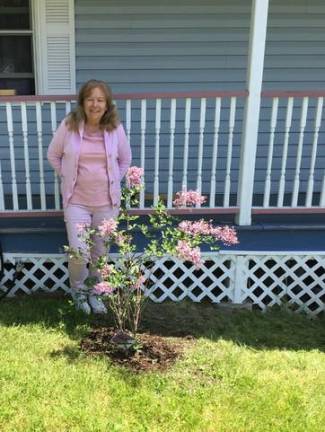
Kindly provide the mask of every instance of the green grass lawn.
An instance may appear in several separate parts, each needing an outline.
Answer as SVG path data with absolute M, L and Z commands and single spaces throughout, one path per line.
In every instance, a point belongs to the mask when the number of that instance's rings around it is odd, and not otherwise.
M 179 332 L 191 334 L 196 338 L 187 344 L 183 356 L 168 371 L 137 374 L 112 364 L 104 357 L 88 357 L 77 348 L 81 338 L 86 335 L 95 320 L 76 312 L 67 299 L 25 297 L 0 302 L 0 432 L 77 431 L 133 432 L 144 431 L 187 431 L 246 432 L 253 431 L 324 432 L 325 425 L 325 318 L 310 320 L 304 316 L 277 310 L 263 314 L 258 312 L 240 311 L 231 312 L 218 309 L 212 306 L 185 302 L 178 304 L 148 304 L 142 327 L 154 333 L 169 336 L 175 341 Z

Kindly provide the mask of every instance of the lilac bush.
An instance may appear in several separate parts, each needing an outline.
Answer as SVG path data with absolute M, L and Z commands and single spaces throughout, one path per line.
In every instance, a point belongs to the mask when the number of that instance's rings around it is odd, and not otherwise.
M 156 258 L 166 255 L 173 256 L 185 261 L 191 261 L 198 270 L 204 263 L 200 248 L 203 243 L 209 245 L 211 250 L 218 250 L 220 243 L 231 245 L 238 243 L 236 232 L 232 227 L 224 226 L 214 226 L 212 221 L 199 220 L 193 221 L 185 220 L 179 221 L 168 213 L 164 203 L 160 199 L 149 215 L 149 219 L 152 230 L 148 229 L 148 224 L 142 223 L 140 217 L 135 215 L 131 215 L 127 208 L 139 205 L 139 193 L 142 187 L 143 169 L 134 166 L 129 168 L 126 177 L 126 183 L 122 190 L 122 199 L 121 210 L 117 220 L 112 219 L 104 220 L 97 230 L 84 226 L 78 226 L 79 234 L 87 246 L 86 259 L 90 259 L 90 249 L 93 243 L 94 236 L 100 236 L 104 241 L 105 247 L 109 251 L 114 244 L 118 247 L 119 254 L 113 265 L 109 255 L 102 256 L 95 262 L 90 263 L 96 270 L 97 276 L 87 278 L 86 283 L 92 292 L 105 298 L 114 318 L 117 330 L 121 332 L 131 332 L 135 338 L 150 277 L 150 270 Z M 204 203 L 206 198 L 196 191 L 189 190 L 176 193 L 174 204 L 177 208 L 193 207 Z M 136 237 L 140 234 L 145 237 L 147 243 L 142 252 L 138 252 L 136 244 Z M 69 254 L 79 253 L 70 249 Z

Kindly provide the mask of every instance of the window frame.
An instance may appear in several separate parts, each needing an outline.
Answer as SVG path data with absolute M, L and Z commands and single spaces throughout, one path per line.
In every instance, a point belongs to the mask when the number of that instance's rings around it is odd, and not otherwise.
M 24 77 L 20 75 L 21 78 L 29 78 L 34 80 L 34 95 L 70 95 L 76 93 L 76 70 L 75 47 L 75 33 L 74 0 L 66 0 L 61 4 L 55 4 L 55 0 L 29 0 L 30 24 L 31 29 L 18 30 L 14 29 L 0 30 L 0 35 L 25 35 L 31 36 L 32 73 L 26 73 Z M 56 42 L 55 38 L 61 38 L 65 38 L 65 52 L 69 53 L 65 58 L 65 63 L 61 70 L 54 69 L 49 67 L 49 62 L 55 63 L 55 57 L 56 53 L 53 54 L 53 48 Z M 53 5 L 57 7 L 53 16 L 56 18 L 47 23 L 47 12 L 53 10 Z M 66 18 L 62 24 L 60 20 L 60 16 Z M 63 78 L 64 84 L 60 85 Z M 52 45 L 49 45 L 49 40 Z
M 30 36 L 31 40 L 32 72 L 20 72 L 4 73 L 3 75 L 12 75 L 12 78 L 17 80 L 22 79 L 26 79 L 26 78 L 34 80 L 34 94 L 37 95 L 37 81 L 36 70 L 37 70 L 35 62 L 36 55 L 35 54 L 35 35 L 33 11 L 33 0 L 29 0 L 28 2 L 30 25 L 30 29 L 0 29 L 0 36 Z M 2 73 L 0 71 L 0 79 L 11 79 L 11 77 L 2 76 Z M 6 90 L 5 88 L 0 90 Z

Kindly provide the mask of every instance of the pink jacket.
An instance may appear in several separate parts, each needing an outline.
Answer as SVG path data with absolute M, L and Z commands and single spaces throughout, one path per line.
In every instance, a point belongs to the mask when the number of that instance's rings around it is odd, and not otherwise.
M 78 172 L 78 162 L 80 151 L 80 145 L 83 137 L 84 123 L 80 124 L 79 133 L 68 130 L 64 120 L 63 120 L 54 135 L 48 149 L 47 155 L 49 163 L 61 178 L 61 192 L 63 200 L 63 207 L 66 207 L 72 195 Z M 104 139 L 107 158 L 107 167 L 109 179 L 109 183 L 110 196 L 114 207 L 119 206 L 121 197 L 121 187 L 120 183 L 131 163 L 131 151 L 123 126 L 120 124 L 116 129 L 111 132 L 104 131 Z

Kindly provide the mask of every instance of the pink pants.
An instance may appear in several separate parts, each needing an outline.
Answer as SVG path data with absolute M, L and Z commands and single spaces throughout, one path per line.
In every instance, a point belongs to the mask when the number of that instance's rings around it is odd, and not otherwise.
M 108 205 L 96 207 L 73 204 L 68 204 L 67 208 L 64 211 L 64 217 L 70 247 L 84 251 L 86 250 L 86 246 L 81 240 L 78 235 L 77 224 L 87 224 L 94 228 L 98 227 L 104 219 L 116 218 L 118 215 L 119 209 Z M 68 266 L 70 283 L 70 287 L 74 290 L 74 294 L 82 294 L 87 290 L 83 283 L 89 274 L 87 258 L 68 258 Z M 94 245 L 91 251 L 91 258 L 93 262 L 100 256 L 106 253 L 103 242 L 97 235 L 94 240 Z

